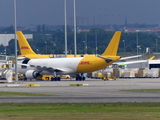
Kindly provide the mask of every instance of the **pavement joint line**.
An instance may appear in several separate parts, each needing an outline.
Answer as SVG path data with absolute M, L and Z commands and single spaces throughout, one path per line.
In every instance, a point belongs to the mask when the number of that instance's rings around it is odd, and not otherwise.
M 121 96 L 121 95 L 125 95 L 125 94 L 97 93 L 97 92 L 75 92 L 75 91 L 56 91 L 56 92 L 67 92 L 67 93 L 70 92 L 70 93 L 92 93 L 92 94 L 102 94 L 103 95 L 104 94 L 104 95 L 120 95 Z M 133 97 L 138 95 L 127 95 L 127 96 L 133 96 Z M 130 91 L 124 91 L 124 92 L 130 92 Z M 131 92 L 132 92 L 132 91 Z

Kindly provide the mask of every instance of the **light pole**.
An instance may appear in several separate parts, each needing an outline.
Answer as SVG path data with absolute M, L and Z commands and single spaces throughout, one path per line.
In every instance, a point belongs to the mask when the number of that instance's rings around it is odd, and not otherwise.
M 156 41 L 156 54 L 158 54 L 157 43 L 157 38 Z M 157 57 L 157 56 L 156 55 L 156 57 Z
M 46 48 L 46 55 L 47 53 L 47 42 L 45 40 Z
M 17 38 L 16 33 L 17 29 L 16 16 L 16 0 L 14 0 L 14 27 L 15 33 L 14 37 L 15 41 L 15 81 L 18 82 L 18 73 L 17 60 Z
M 73 1 L 74 3 L 74 56 L 75 58 L 77 54 L 77 50 L 76 45 L 77 47 L 76 42 L 76 4 L 75 0 Z
M 86 48 L 85 41 L 83 41 L 84 45 L 84 54 L 86 54 Z
M 6 34 L 7 32 L 5 30 L 5 48 L 4 53 L 5 51 L 5 57 L 6 55 L 6 42 L 7 38 L 6 40 Z
M 139 54 L 141 54 L 141 47 L 139 45 Z
M 85 29 L 85 54 L 87 54 L 87 33 Z
M 138 49 L 139 49 L 138 42 L 138 31 L 140 30 L 136 30 L 137 34 L 136 33 L 137 37 L 136 35 L 137 39 L 137 56 L 139 54 Z
M 158 53 L 157 44 L 157 38 L 156 41 L 156 53 Z
M 37 49 L 37 54 L 39 54 L 39 50 L 37 48 L 36 51 Z
M 123 40 L 124 46 L 124 56 L 126 51 L 125 50 L 125 40 Z
M 97 44 L 97 29 L 95 32 L 95 55 L 97 55 L 97 49 L 98 51 Z
M 64 12 L 65 24 L 65 57 L 67 57 L 67 25 L 66 12 L 66 0 L 64 0 Z

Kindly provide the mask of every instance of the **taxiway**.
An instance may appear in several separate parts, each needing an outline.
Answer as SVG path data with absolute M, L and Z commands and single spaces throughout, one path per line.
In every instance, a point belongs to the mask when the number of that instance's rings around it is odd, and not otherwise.
M 24 81 L 19 82 L 20 87 L 6 87 L 7 83 L 3 84 L 0 84 L 0 91 L 24 92 L 35 93 L 50 94 L 59 95 L 61 96 L 49 97 L 0 97 L 0 102 L 40 102 L 55 103 L 59 102 L 70 103 L 74 102 L 75 103 L 96 102 L 160 102 L 160 93 L 149 93 L 145 92 L 145 89 L 160 89 L 160 78 L 154 78 L 124 79 L 119 79 L 115 81 L 104 81 L 100 79 L 89 79 L 89 78 L 85 81 L 73 81 L 75 80 L 67 81 L 28 81 L 24 82 Z M 124 91 L 129 89 L 144 89 L 144 92 L 140 92 Z M 41 86 L 30 87 L 26 87 L 26 84 L 38 84 Z M 85 84 L 88 86 L 68 86 L 71 84 Z

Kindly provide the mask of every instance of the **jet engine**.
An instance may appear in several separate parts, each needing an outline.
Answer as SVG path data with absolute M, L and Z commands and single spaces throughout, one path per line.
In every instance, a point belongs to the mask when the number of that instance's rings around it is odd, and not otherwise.
M 37 78 L 40 74 L 34 70 L 28 70 L 28 72 L 27 70 L 25 74 L 26 78 L 30 79 Z

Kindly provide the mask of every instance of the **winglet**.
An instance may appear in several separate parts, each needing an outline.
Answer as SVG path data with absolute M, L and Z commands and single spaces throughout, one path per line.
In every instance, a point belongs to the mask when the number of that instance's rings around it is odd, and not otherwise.
M 33 51 L 25 37 L 21 31 L 17 31 L 16 34 L 17 32 L 18 41 L 20 49 L 21 55 L 26 55 L 31 54 L 35 55 L 37 54 Z
M 116 31 L 118 32 L 115 32 L 114 36 L 112 38 L 108 46 L 104 52 L 101 56 L 105 56 L 109 55 L 112 56 L 116 56 L 117 54 L 117 52 L 120 40 L 121 34 L 123 32 L 119 31 Z

